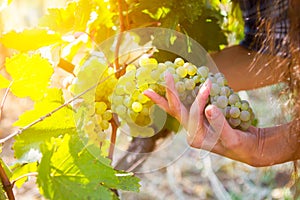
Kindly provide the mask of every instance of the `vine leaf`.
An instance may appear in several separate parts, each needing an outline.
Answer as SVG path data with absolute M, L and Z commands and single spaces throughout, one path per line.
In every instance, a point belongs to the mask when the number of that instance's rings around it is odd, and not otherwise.
M 61 33 L 61 34 L 65 34 L 69 32 L 82 31 L 82 32 L 86 31 L 87 24 L 90 19 L 90 14 L 92 11 L 92 5 L 91 1 L 79 0 L 81 1 L 68 3 L 67 7 L 65 8 L 54 8 L 48 9 L 48 14 L 42 17 L 39 22 L 39 26 L 44 27 L 46 27 Z
M 108 199 L 116 199 L 115 194 L 108 188 L 113 188 L 117 189 L 122 188 L 126 188 L 120 184 L 126 181 L 129 181 L 131 185 L 125 189 L 137 190 L 138 186 L 138 179 L 128 175 L 124 177 L 128 177 L 120 182 L 117 172 L 109 166 L 109 160 L 102 157 L 95 158 L 80 141 L 79 137 L 75 135 L 71 136 L 66 134 L 63 138 L 53 138 L 49 141 L 43 144 L 41 148 L 43 155 L 38 171 L 39 173 L 37 181 L 41 192 L 46 198 L 59 200 L 68 199 L 80 200 L 83 199 Z
M 11 181 L 15 180 L 19 178 L 20 179 L 15 182 L 15 184 L 19 189 L 28 179 L 27 175 L 22 178 L 21 179 L 20 177 L 29 173 L 33 172 L 37 172 L 37 168 L 38 164 L 37 162 L 33 162 L 31 163 L 26 163 L 20 164 L 22 163 L 17 163 L 13 166 L 11 168 L 13 172 L 11 177 L 10 180 Z
M 26 52 L 30 50 L 35 50 L 41 47 L 47 46 L 53 44 L 62 42 L 60 34 L 56 33 L 43 29 L 29 29 L 21 32 L 12 31 L 5 34 L 0 38 L 0 43 L 1 43 L 8 48 L 16 49 L 17 50 L 22 52 Z
M 15 156 L 19 158 L 23 157 L 24 161 L 31 161 L 33 151 L 30 152 L 31 149 L 39 150 L 40 144 L 44 143 L 47 139 L 68 133 L 71 134 L 71 133 L 76 134 L 73 112 L 70 107 L 65 107 L 54 113 L 51 117 L 46 118 L 42 121 L 28 129 L 24 130 L 20 135 L 16 136 L 16 140 L 14 144 Z M 14 126 L 24 127 L 25 126 L 45 115 L 50 112 L 54 109 L 64 104 L 64 100 L 62 95 L 62 91 L 56 88 L 50 88 L 45 94 L 45 96 L 42 100 L 35 103 L 33 111 L 32 109 L 24 113 L 20 116 L 18 121 L 14 123 Z
M 48 61 L 37 54 L 32 55 L 22 54 L 18 54 L 6 60 L 6 69 L 12 78 L 11 86 L 10 88 L 13 94 L 19 97 L 25 97 L 29 96 L 31 99 L 36 100 L 41 99 L 48 87 L 52 73 L 53 73 L 53 69 L 51 65 Z M 8 84 L 5 81 L 4 84 Z

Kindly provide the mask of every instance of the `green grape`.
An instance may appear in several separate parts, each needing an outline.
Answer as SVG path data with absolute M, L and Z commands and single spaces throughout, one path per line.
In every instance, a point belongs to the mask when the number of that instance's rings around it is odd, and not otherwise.
M 201 81 L 201 76 L 197 75 L 193 76 L 193 79 L 196 84 L 200 83 Z
M 185 87 L 185 83 L 181 81 L 177 81 L 179 82 L 175 83 L 175 87 L 178 92 L 178 93 L 182 93 L 185 92 L 186 88 Z
M 188 94 L 185 99 L 184 103 L 190 107 L 190 105 L 194 102 L 195 98 L 192 94 Z
M 126 114 L 127 110 L 127 108 L 123 105 L 118 105 L 117 107 L 116 105 L 115 112 L 120 116 L 124 116 Z
M 229 118 L 228 122 L 229 122 L 230 125 L 234 127 L 238 127 L 241 123 L 241 120 L 238 118 Z
M 185 87 L 187 90 L 193 90 L 195 87 L 196 86 L 194 80 L 192 79 L 187 79 L 184 81 Z
M 168 72 L 172 74 L 175 74 L 176 72 L 176 70 L 174 68 L 170 67 L 168 67 L 167 69 L 167 73 Z
M 249 121 L 250 119 L 250 113 L 248 111 L 244 110 L 242 110 L 240 114 L 240 119 L 243 121 Z
M 149 107 L 147 107 L 143 106 L 143 108 L 140 113 L 143 115 L 149 115 L 150 110 Z
M 115 88 L 115 92 L 117 95 L 121 95 L 125 94 L 124 86 L 122 85 L 117 85 Z
M 228 100 L 226 96 L 219 96 L 217 100 L 217 105 L 218 107 L 223 109 L 224 107 L 225 109 L 228 103 Z
M 238 95 L 236 94 L 231 94 L 228 99 L 229 104 L 231 105 L 235 105 L 236 102 L 240 101 L 240 99 Z
M 182 67 L 178 67 L 176 70 L 177 75 L 178 74 L 180 78 L 183 78 L 187 76 L 187 69 L 185 67 L 181 66 Z
M 151 120 L 149 116 L 147 116 L 139 114 L 136 118 L 135 123 L 139 126 L 145 126 L 151 123 Z
M 230 110 L 230 116 L 233 118 L 238 118 L 240 116 L 240 112 L 239 108 L 232 106 Z
M 163 73 L 158 69 L 151 71 L 151 78 L 157 82 L 160 78 L 160 75 Z
M 224 76 L 222 73 L 218 72 L 214 74 L 214 77 L 217 79 L 221 77 L 225 77 Z
M 140 113 L 135 112 L 131 109 L 128 109 L 127 112 L 127 116 L 129 116 L 132 121 L 135 122 L 137 117 L 138 117 L 138 114 Z
M 157 69 L 158 67 L 158 71 L 159 69 L 162 73 L 163 72 L 167 69 L 167 65 L 163 63 L 159 63 Z
M 230 118 L 230 113 L 231 107 L 230 106 L 226 106 L 225 111 L 225 115 L 223 115 L 227 118 Z
M 131 93 L 135 88 L 136 90 L 136 86 L 134 82 L 133 81 L 129 81 L 125 83 L 124 89 L 127 94 L 131 94 Z
M 116 105 L 121 105 L 123 102 L 123 96 L 113 96 L 112 99 L 113 104 Z
M 153 58 L 149 58 L 145 56 L 146 57 L 141 57 L 139 60 L 139 66 L 143 67 L 144 68 L 148 68 L 152 69 L 156 68 L 158 64 L 157 60 Z
M 208 76 L 209 70 L 206 66 L 202 66 L 197 69 L 197 74 L 206 79 Z
M 181 80 L 180 79 L 180 78 L 178 74 L 173 74 L 172 73 L 173 77 L 175 83 Z
M 246 131 L 251 125 L 251 121 L 242 121 L 239 126 L 241 129 L 241 130 Z
M 204 83 L 206 80 L 206 78 L 202 77 L 200 79 L 200 83 Z
M 111 111 L 107 110 L 102 114 L 102 119 L 105 120 L 110 121 L 112 119 L 112 115 Z
M 221 87 L 220 91 L 220 95 L 224 96 L 229 97 L 230 93 L 230 89 L 226 86 L 222 86 L 224 87 Z
M 150 73 L 151 72 L 150 69 L 149 69 L 145 67 L 141 67 L 137 69 L 136 72 L 136 78 L 139 79 L 144 79 L 144 77 L 147 77 Z
M 137 100 L 139 95 L 142 93 L 137 89 L 136 89 L 132 92 L 131 96 L 132 100 Z
M 236 102 L 234 106 L 238 108 L 241 108 L 241 104 L 242 105 L 240 101 Z
M 143 107 L 143 105 L 139 102 L 133 102 L 132 105 L 132 109 L 133 111 L 138 113 L 138 112 L 142 111 Z
M 95 102 L 95 110 L 97 114 L 102 114 L 106 111 L 107 107 L 106 103 L 102 102 Z
M 194 76 L 197 72 L 197 67 L 194 65 L 190 63 L 186 63 L 182 66 L 185 67 L 187 70 L 187 74 L 191 76 Z
M 179 97 L 181 101 L 185 101 L 185 100 L 187 96 L 187 95 L 184 91 L 183 93 L 179 93 Z
M 219 85 L 216 83 L 217 79 L 212 75 L 209 75 L 208 77 L 211 82 L 217 85 Z
M 242 103 L 241 106 L 241 110 L 248 110 L 249 108 L 249 103 L 247 101 L 243 100 L 240 102 Z
M 129 107 L 132 103 L 132 98 L 131 100 L 130 96 L 125 96 L 123 102 L 123 104 L 127 107 Z
M 217 78 L 217 83 L 219 86 L 223 86 L 227 85 L 227 80 L 223 77 L 221 76 Z
M 185 63 L 183 59 L 181 58 L 176 58 L 174 62 L 175 65 L 179 66 L 183 66 Z
M 126 69 L 126 73 L 130 72 L 128 71 L 136 70 L 136 66 L 134 64 L 130 64 L 128 65 L 127 65 Z
M 100 124 L 100 125 L 103 130 L 107 130 L 109 127 L 109 122 L 106 120 L 102 120 Z
M 167 68 L 171 67 L 172 68 L 176 68 L 176 66 L 173 62 L 169 61 L 167 61 L 164 63 L 167 67 Z
M 215 96 L 219 94 L 220 90 L 220 88 L 218 84 L 214 83 L 212 83 L 210 94 L 211 96 Z
M 140 103 L 145 103 L 150 100 L 148 97 L 141 93 L 141 95 L 140 93 L 137 99 Z

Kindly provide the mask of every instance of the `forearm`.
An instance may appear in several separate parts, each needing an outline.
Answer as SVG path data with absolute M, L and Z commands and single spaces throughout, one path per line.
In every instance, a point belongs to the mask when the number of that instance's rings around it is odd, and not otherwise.
M 230 158 L 236 160 L 243 162 L 256 167 L 269 166 L 295 160 L 300 159 L 300 143 L 297 134 L 290 134 L 289 128 L 289 124 L 285 124 L 280 126 L 267 128 L 259 128 L 251 127 L 248 133 L 237 131 L 236 138 L 231 138 L 230 142 L 226 136 L 221 136 L 221 141 L 223 141 L 222 147 L 217 147 L 212 151 L 214 152 Z
M 230 86 L 232 88 L 236 91 L 243 90 L 248 90 L 273 84 L 280 82 L 286 81 L 286 74 L 288 65 L 286 60 L 282 58 L 263 54 L 259 54 L 259 56 L 257 56 L 258 53 L 247 49 L 239 45 L 226 48 L 222 51 L 211 54 L 211 56 L 218 67 L 219 71 L 223 73 L 227 79 Z

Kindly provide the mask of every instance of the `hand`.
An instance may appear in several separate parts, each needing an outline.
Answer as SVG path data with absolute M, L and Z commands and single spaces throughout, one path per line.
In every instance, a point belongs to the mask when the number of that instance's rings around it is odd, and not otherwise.
M 182 103 L 176 90 L 173 77 L 170 73 L 166 73 L 165 79 L 166 81 L 166 98 L 163 97 L 151 90 L 147 90 L 143 93 L 154 101 L 159 106 L 175 118 L 184 126 L 187 131 L 187 138 L 188 142 L 192 147 L 199 148 L 217 153 L 233 159 L 245 162 L 252 162 L 253 160 L 249 152 L 257 151 L 256 135 L 249 132 L 244 132 L 236 129 L 232 129 L 219 109 L 213 105 L 209 105 L 205 108 L 209 95 L 211 86 L 211 82 L 207 80 L 200 89 L 189 111 Z M 253 133 L 257 131 L 255 127 L 250 127 Z

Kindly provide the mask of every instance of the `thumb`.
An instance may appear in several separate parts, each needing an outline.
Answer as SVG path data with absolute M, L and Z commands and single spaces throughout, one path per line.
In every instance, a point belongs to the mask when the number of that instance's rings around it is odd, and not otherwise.
M 221 133 L 226 133 L 232 130 L 232 129 L 228 123 L 227 123 L 226 119 L 220 109 L 214 105 L 208 105 L 205 110 L 205 114 L 208 121 L 211 127 L 214 132 L 215 136 L 217 135 L 220 137 L 221 137 Z

